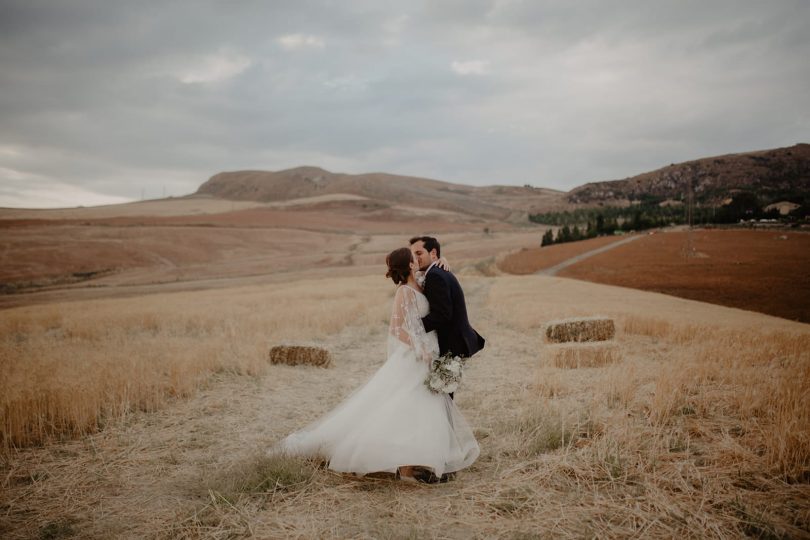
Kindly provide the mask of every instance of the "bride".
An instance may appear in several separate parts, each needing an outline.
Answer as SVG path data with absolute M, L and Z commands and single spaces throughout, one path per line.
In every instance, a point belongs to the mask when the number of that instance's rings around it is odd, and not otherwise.
M 402 479 L 413 480 L 416 473 L 426 468 L 437 477 L 465 468 L 474 462 L 479 454 L 479 447 L 470 428 L 448 394 L 431 392 L 424 384 L 432 360 L 438 356 L 439 350 L 436 332 L 426 333 L 421 320 L 429 311 L 429 305 L 414 277 L 419 268 L 409 248 L 400 248 L 386 256 L 387 274 L 397 286 L 389 328 L 387 360 L 368 382 L 357 390 L 334 409 L 307 427 L 286 437 L 275 450 L 289 455 L 324 459 L 332 470 L 363 475 L 374 472 L 397 473 Z

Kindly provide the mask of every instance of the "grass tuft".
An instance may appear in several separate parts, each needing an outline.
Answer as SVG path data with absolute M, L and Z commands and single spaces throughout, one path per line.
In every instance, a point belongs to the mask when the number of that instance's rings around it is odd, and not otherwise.
M 509 429 L 518 434 L 520 439 L 519 446 L 521 454 L 531 457 L 535 457 L 570 445 L 579 441 L 584 441 L 595 436 L 599 431 L 593 421 L 588 417 L 566 414 L 551 407 L 545 407 L 536 409 L 524 415 L 512 425 Z
M 600 344 L 555 345 L 546 347 L 551 357 L 550 362 L 554 367 L 568 369 L 575 369 L 601 367 L 618 362 L 620 358 L 617 347 L 611 344 Z
M 76 536 L 77 532 L 74 528 L 74 521 L 69 519 L 67 520 L 63 520 L 51 522 L 40 528 L 39 533 L 39 540 L 57 540 L 65 538 L 70 538 Z
M 236 465 L 211 482 L 205 482 L 206 491 L 216 494 L 232 503 L 237 501 L 244 496 L 264 495 L 278 493 L 291 493 L 305 488 L 312 479 L 318 467 L 312 462 L 281 455 L 256 455 Z

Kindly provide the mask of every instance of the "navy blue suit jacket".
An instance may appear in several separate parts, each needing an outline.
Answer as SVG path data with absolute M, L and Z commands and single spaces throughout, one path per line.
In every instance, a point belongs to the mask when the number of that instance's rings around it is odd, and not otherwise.
M 423 289 L 430 306 L 430 313 L 422 319 L 426 331 L 437 331 L 439 346 L 441 355 L 449 354 L 453 356 L 470 357 L 483 348 L 486 341 L 469 324 L 465 300 L 462 288 L 453 274 L 435 266 L 427 273 Z

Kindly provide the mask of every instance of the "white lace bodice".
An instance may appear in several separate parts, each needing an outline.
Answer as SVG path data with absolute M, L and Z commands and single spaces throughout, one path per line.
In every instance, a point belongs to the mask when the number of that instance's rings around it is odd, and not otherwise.
M 439 352 L 438 340 L 435 332 L 426 333 L 421 318 L 429 313 L 429 302 L 423 293 L 407 285 L 400 285 L 396 292 L 389 329 L 390 336 L 413 349 L 418 359 L 427 362 L 437 357 Z
M 416 304 L 418 312 L 420 319 L 425 316 L 429 313 L 429 302 L 426 296 L 421 292 L 415 290 Z

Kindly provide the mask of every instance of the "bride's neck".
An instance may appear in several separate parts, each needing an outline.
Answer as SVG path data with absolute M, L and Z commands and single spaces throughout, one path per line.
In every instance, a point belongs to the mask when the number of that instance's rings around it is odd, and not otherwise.
M 417 287 L 417 282 L 412 272 L 408 277 L 406 283 L 406 284 L 411 286 L 412 287 Z

